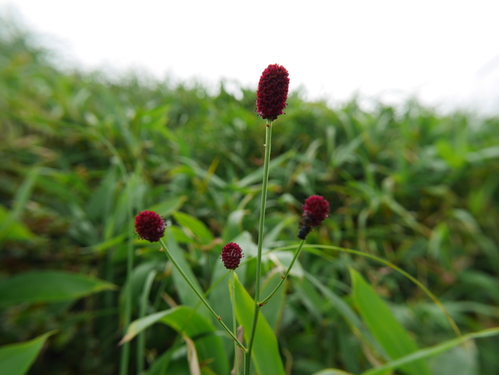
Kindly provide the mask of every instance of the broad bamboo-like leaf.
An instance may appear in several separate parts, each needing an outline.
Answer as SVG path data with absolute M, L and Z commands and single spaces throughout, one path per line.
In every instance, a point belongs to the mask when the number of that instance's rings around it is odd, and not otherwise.
M 285 375 L 284 368 L 281 360 L 276 337 L 272 329 L 261 312 L 258 321 L 253 349 L 252 358 L 257 372 L 260 374 Z M 254 313 L 255 303 L 238 279 L 235 273 L 235 291 L 236 315 L 238 322 L 244 327 L 244 336 L 247 343 L 250 337 Z
M 214 238 L 208 228 L 199 220 L 187 214 L 180 212 L 175 212 L 173 215 L 176 221 L 183 227 L 189 230 L 193 235 L 201 244 L 206 245 L 210 244 Z
M 57 332 L 55 330 L 44 334 L 32 340 L 25 342 L 7 345 L 0 347 L 0 373 L 8 375 L 22 375 L 26 374 L 38 355 L 46 340 L 50 336 Z
M 77 274 L 61 271 L 34 271 L 12 276 L 12 277 L 0 280 L 0 303 L 37 302 L 53 302 L 79 298 L 105 290 L 109 290 L 117 288 L 112 284 L 96 278 L 81 274 Z
M 130 325 L 125 336 L 122 338 L 122 343 L 132 340 L 139 333 L 156 323 L 162 323 L 169 326 L 178 332 L 186 335 L 194 341 L 196 345 L 197 355 L 202 363 L 209 363 L 209 366 L 218 374 L 227 374 L 229 370 L 227 356 L 222 344 L 222 337 L 216 334 L 217 331 L 210 321 L 191 308 L 186 306 L 179 306 L 174 308 L 156 313 L 134 321 Z
M 363 279 L 361 275 L 350 268 L 350 272 L 353 284 L 353 298 L 368 328 L 383 348 L 390 358 L 394 360 L 410 354 L 417 351 L 418 347 L 405 330 L 395 318 L 383 300 L 377 295 L 369 284 Z M 401 368 L 405 373 L 413 375 L 431 375 L 431 371 L 424 360 L 419 360 L 402 365 Z M 379 374 L 384 373 L 380 370 Z
M 166 216 L 170 215 L 178 210 L 183 204 L 187 200 L 187 196 L 179 196 L 177 197 L 171 198 L 160 202 L 151 207 L 150 206 L 150 210 L 157 212 L 161 216 Z

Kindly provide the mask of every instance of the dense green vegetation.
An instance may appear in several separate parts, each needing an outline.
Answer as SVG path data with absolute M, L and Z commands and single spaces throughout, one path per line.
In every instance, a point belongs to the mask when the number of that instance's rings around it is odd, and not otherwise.
M 254 111 L 255 89 L 242 88 L 242 100 L 227 92 L 222 81 L 218 94 L 212 95 L 201 85 L 163 82 L 132 75 L 113 82 L 100 73 L 63 72 L 52 62 L 50 52 L 32 44 L 33 36 L 3 24 L 0 36 L 0 278 L 35 270 L 62 270 L 94 276 L 116 285 L 118 289 L 52 303 L 35 301 L 0 305 L 0 345 L 26 341 L 58 328 L 29 374 L 114 374 L 118 372 L 121 337 L 122 288 L 126 278 L 127 237 L 131 234 L 127 202 L 132 201 L 134 213 L 153 208 L 172 224 L 169 234 L 176 239 L 204 291 L 220 278 L 219 255 L 223 244 L 236 238 L 245 251 L 247 276 L 242 281 L 251 292 L 260 190 L 264 124 Z M 385 258 L 417 278 L 441 300 L 464 333 L 499 326 L 499 118 L 483 119 L 462 113 L 438 114 L 411 101 L 400 109 L 380 104 L 373 111 L 362 110 L 355 100 L 333 110 L 322 102 L 306 102 L 295 92 L 289 98 L 286 114 L 277 120 L 274 127 L 265 249 L 295 244 L 301 203 L 308 195 L 321 194 L 332 204 L 330 218 L 310 234 L 308 243 L 347 247 Z M 292 278 L 287 285 L 287 300 L 277 300 L 272 325 L 277 330 L 283 361 L 297 375 L 307 375 L 330 366 L 358 373 L 373 366 L 369 353 L 319 284 L 351 304 L 349 266 L 362 274 L 389 303 L 393 313 L 422 348 L 455 337 L 444 315 L 420 289 L 392 269 L 365 258 L 318 248 L 308 248 L 299 260 L 306 276 Z M 185 304 L 166 257 L 156 246 L 134 238 L 133 312 L 138 317 L 140 294 L 149 271 L 156 270 L 146 313 L 163 310 L 174 304 Z M 470 351 L 473 364 L 463 365 L 461 347 L 434 359 L 439 374 L 458 373 L 451 365 L 456 363 L 471 374 L 499 374 L 498 337 L 478 340 Z M 183 342 L 168 326 L 158 325 L 146 332 L 146 358 L 152 363 L 171 347 L 173 374 L 185 372 Z M 230 322 L 224 290 L 215 288 L 209 299 Z M 277 257 L 268 259 L 268 272 L 272 276 Z M 132 341 L 133 362 L 136 342 Z

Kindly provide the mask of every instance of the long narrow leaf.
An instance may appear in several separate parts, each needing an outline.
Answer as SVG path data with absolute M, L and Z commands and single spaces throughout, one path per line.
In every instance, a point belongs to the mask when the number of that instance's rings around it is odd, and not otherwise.
M 112 284 L 107 282 L 90 276 L 60 271 L 34 271 L 21 274 L 8 278 L 0 280 L 0 303 L 37 302 L 53 302 L 79 298 L 88 295 L 105 290 L 109 290 L 117 288 Z
M 260 312 L 257 325 L 252 357 L 257 373 L 261 374 L 284 375 L 284 368 L 280 356 L 276 337 L 272 329 Z M 255 302 L 244 288 L 235 274 L 235 286 L 236 316 L 238 321 L 243 327 L 245 340 L 248 341 L 250 336 L 253 320 Z
M 38 355 L 46 340 L 50 336 L 57 332 L 55 330 L 44 334 L 32 340 L 25 342 L 7 345 L 0 347 L 0 369 L 2 374 L 17 375 L 22 375 L 26 374 Z
M 460 337 L 449 340 L 434 346 L 418 350 L 408 355 L 387 363 L 379 367 L 364 372 L 360 375 L 379 375 L 384 374 L 398 368 L 403 368 L 403 366 L 440 354 L 457 346 L 468 340 L 479 338 L 484 338 L 499 335 L 499 327 L 496 327 L 464 335 Z
M 377 295 L 369 284 L 363 279 L 361 275 L 350 268 L 350 272 L 353 284 L 353 298 L 369 330 L 387 353 L 391 359 L 396 359 L 417 351 L 418 347 L 405 330 L 395 318 L 383 300 Z M 412 375 L 431 375 L 428 365 L 422 360 L 418 360 L 410 363 L 405 364 L 400 368 L 405 372 Z
M 28 173 L 24 181 L 17 191 L 14 201 L 13 207 L 11 211 L 8 216 L 8 219 L 4 221 L 0 224 L 0 244 L 9 232 L 12 225 L 18 221 L 23 210 L 30 196 L 40 172 L 40 169 L 37 167 L 33 167 Z
M 183 333 L 195 341 L 198 356 L 202 363 L 209 363 L 209 366 L 218 374 L 227 374 L 229 370 L 228 367 L 228 360 L 222 342 L 222 337 L 216 334 L 217 332 L 211 321 L 205 318 L 191 308 L 186 306 L 179 306 L 174 308 L 159 312 L 134 321 L 130 325 L 126 333 L 121 342 L 128 342 L 145 329 L 156 323 L 162 323 L 168 325 L 179 333 Z
M 351 330 L 359 336 L 371 347 L 378 351 L 383 357 L 388 358 L 383 350 L 364 325 L 359 317 L 345 301 L 329 289 L 310 273 L 306 272 L 305 277 L 311 281 L 317 288 L 331 303 L 333 307 L 343 318 L 350 326 Z

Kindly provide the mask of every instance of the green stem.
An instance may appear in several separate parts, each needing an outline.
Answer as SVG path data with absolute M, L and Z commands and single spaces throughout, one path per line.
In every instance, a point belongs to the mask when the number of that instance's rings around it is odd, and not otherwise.
M 237 330 L 236 309 L 235 294 L 236 292 L 234 276 L 235 271 L 231 269 L 231 285 L 232 291 L 231 295 L 232 315 L 233 331 L 237 336 Z M 237 344 L 235 344 L 234 349 L 234 371 L 235 375 L 239 374 L 238 350 Z
M 127 200 L 128 222 L 128 232 L 127 265 L 127 287 L 125 300 L 124 325 L 125 334 L 131 321 L 132 309 L 132 294 L 131 279 L 133 268 L 133 225 L 134 227 L 133 218 L 133 209 L 131 196 L 132 188 L 131 178 L 126 174 L 127 182 Z M 127 341 L 122 347 L 120 367 L 120 375 L 128 375 L 128 367 L 130 352 L 130 345 Z
M 260 304 L 258 303 L 260 296 L 261 263 L 263 243 L 263 237 L 267 196 L 271 147 L 272 125 L 272 121 L 267 120 L 266 129 L 264 162 L 263 169 L 262 192 L 260 212 L 258 232 L 258 247 L 256 271 L 255 290 L 255 307 L 253 321 L 250 338 L 248 345 L 248 350 L 246 354 L 245 375 L 249 375 L 250 370 L 251 356 L 256 330 L 260 308 Z
M 148 297 L 151 289 L 152 284 L 156 275 L 156 270 L 151 270 L 148 274 L 146 279 L 142 293 L 140 306 L 139 311 L 139 319 L 145 317 L 147 308 Z M 143 331 L 138 335 L 137 352 L 137 375 L 143 374 L 145 367 L 144 368 L 145 347 L 145 331 Z
M 286 272 L 282 277 L 281 275 L 281 279 L 279 283 L 271 293 L 263 300 L 258 304 L 262 306 L 265 305 L 281 286 L 288 276 L 296 260 L 301 252 L 302 249 L 305 242 L 305 239 L 303 239 L 298 246 L 298 248 L 294 255 L 294 256 Z
M 173 264 L 184 279 L 200 300 L 206 307 L 217 321 L 219 322 L 224 329 L 239 347 L 245 352 L 247 351 L 246 347 L 241 343 L 230 329 L 226 325 L 222 320 L 220 316 L 216 313 L 203 296 L 192 283 L 185 273 L 171 254 L 168 249 L 163 239 L 160 239 L 160 243 L 169 259 Z

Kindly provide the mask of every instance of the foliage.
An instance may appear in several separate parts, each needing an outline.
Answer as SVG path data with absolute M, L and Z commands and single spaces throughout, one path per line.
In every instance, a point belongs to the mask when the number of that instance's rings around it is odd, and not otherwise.
M 254 274 L 264 126 L 255 112 L 255 90 L 241 87 L 242 98 L 236 98 L 222 81 L 216 95 L 197 83 L 174 84 L 132 74 L 113 81 L 99 72 L 62 71 L 54 64 L 50 52 L 36 45 L 32 35 L 3 22 L 0 31 L 0 150 L 0 277 L 5 278 L 21 273 L 57 270 L 91 276 L 119 286 L 122 291 L 86 292 L 56 301 L 30 301 L 1 307 L 0 346 L 30 340 L 58 328 L 30 373 L 35 374 L 117 374 L 124 289 L 132 288 L 134 317 L 138 317 L 145 278 L 154 270 L 154 281 L 144 304 L 147 315 L 172 310 L 178 303 L 197 311 L 200 321 L 208 317 L 156 246 L 134 238 L 134 274 L 130 283 L 125 284 L 128 227 L 127 201 L 132 201 L 134 212 L 150 208 L 169 220 L 168 239 L 192 270 L 192 277 L 226 321 L 230 321 L 231 311 L 226 272 L 218 259 L 224 242 L 235 241 L 243 248 L 246 257 L 237 271 L 241 284 L 251 291 Z M 301 204 L 308 195 L 323 195 L 331 204 L 330 217 L 309 235 L 310 243 L 354 248 L 392 262 L 428 286 L 449 311 L 465 334 L 499 325 L 499 232 L 499 178 L 499 121 L 456 112 L 445 116 L 410 101 L 400 109 L 377 103 L 372 111 L 363 110 L 356 99 L 334 110 L 322 102 L 306 102 L 295 92 L 289 99 L 286 114 L 275 121 L 264 252 L 265 276 L 269 291 L 277 281 L 276 270 L 290 259 L 288 252 L 277 248 L 295 244 Z M 391 313 L 422 349 L 456 337 L 442 313 L 413 283 L 391 270 L 358 256 L 328 250 L 305 249 L 287 284 L 287 300 L 277 295 L 261 312 L 277 334 L 286 369 L 292 366 L 294 375 L 309 374 L 328 368 L 340 368 L 356 374 L 370 369 L 375 361 L 387 360 L 375 339 L 369 334 L 354 302 L 348 268 L 352 268 L 366 276 L 378 295 L 388 300 Z M 184 331 L 166 320 L 146 331 L 146 357 L 152 375 L 166 366 L 174 373 L 186 373 L 188 345 L 182 338 Z M 477 341 L 470 373 L 498 373 L 497 336 Z M 457 349 L 435 358 L 432 367 L 461 357 Z M 231 341 L 223 338 L 226 353 L 232 353 Z

